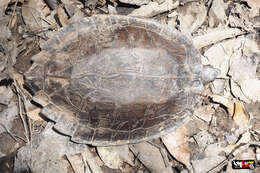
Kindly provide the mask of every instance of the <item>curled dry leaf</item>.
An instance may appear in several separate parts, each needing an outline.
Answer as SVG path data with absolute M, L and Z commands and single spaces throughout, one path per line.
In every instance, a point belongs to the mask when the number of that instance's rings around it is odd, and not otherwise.
M 188 143 L 188 138 L 185 136 L 188 135 L 188 131 L 186 127 L 184 126 L 181 127 L 177 129 L 177 130 L 162 137 L 162 140 L 165 145 L 174 158 L 184 164 L 190 170 L 192 170 L 192 167 L 190 163 L 190 153 Z
M 139 6 L 147 4 L 152 0 L 118 0 L 123 3 L 135 5 Z
M 160 4 L 157 3 L 159 2 L 150 2 L 149 4 L 141 6 L 141 7 L 133 11 L 129 14 L 129 16 L 144 17 L 152 17 L 158 14 L 169 11 L 179 6 L 179 1 L 177 0 L 176 1 L 170 0 L 166 0 L 164 3 Z
M 222 96 L 216 95 L 211 95 L 211 97 L 213 100 L 213 101 L 221 104 L 225 106 L 227 109 L 230 116 L 233 116 L 233 120 L 234 120 L 236 124 L 240 126 L 247 125 L 249 121 L 249 116 L 246 111 L 242 103 L 238 102 L 234 102 Z
M 195 48 L 200 49 L 206 46 L 208 46 L 217 42 L 230 38 L 236 37 L 236 36 L 244 34 L 246 32 L 241 31 L 240 29 L 234 28 L 217 28 L 205 34 L 200 36 L 196 36 L 193 40 L 193 41 Z
M 236 124 L 240 126 L 244 126 L 248 125 L 249 121 L 249 116 L 245 110 L 245 109 L 242 103 L 238 102 L 235 103 L 235 108 L 234 112 L 233 119 Z

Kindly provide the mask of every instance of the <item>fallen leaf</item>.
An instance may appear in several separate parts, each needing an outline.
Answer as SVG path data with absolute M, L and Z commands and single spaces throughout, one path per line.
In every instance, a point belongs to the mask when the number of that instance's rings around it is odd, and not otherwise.
M 247 2 L 250 7 L 253 8 L 260 8 L 260 1 L 258 0 L 242 0 L 246 2 Z
M 160 150 L 156 147 L 146 142 L 142 143 L 140 143 L 130 146 L 130 148 L 140 161 L 151 171 L 149 172 L 156 172 L 160 173 L 167 170 L 167 167 L 166 167 L 162 156 Z
M 80 154 L 75 154 L 71 155 L 66 155 L 68 160 L 69 160 L 70 163 L 75 173 L 84 173 L 84 165 L 82 157 Z
M 180 27 L 181 32 L 189 36 L 190 36 L 190 34 L 194 32 L 203 24 L 207 17 L 208 10 L 206 6 L 203 3 L 191 2 L 189 4 L 188 2 L 185 6 L 181 6 L 176 9 L 176 10 L 178 13 L 179 29 Z
M 26 104 L 27 113 L 28 117 L 29 117 L 34 120 L 37 121 L 44 121 L 41 117 L 40 115 L 39 117 L 40 111 L 41 113 L 41 108 L 37 107 L 33 105 L 28 101 L 24 104 Z
M 56 8 L 59 21 L 63 27 L 67 25 L 69 22 L 68 16 L 67 15 L 64 9 L 64 5 L 62 4 L 60 5 Z
M 128 164 L 133 165 L 130 155 L 130 153 L 129 149 L 127 145 L 123 145 L 125 146 L 120 146 L 102 147 L 97 147 L 97 150 L 101 159 L 104 163 L 107 166 L 113 169 L 119 169 L 122 165 L 125 162 L 130 163 Z
M 260 80 L 256 79 L 247 79 L 249 80 L 244 80 L 240 83 L 241 89 L 244 95 L 253 101 L 253 102 L 260 101 Z
M 15 14 L 14 14 L 11 20 L 11 22 L 9 28 L 12 29 L 13 29 L 16 23 L 17 19 L 17 15 Z
M 179 1 L 174 2 L 173 0 L 166 0 L 164 3 L 160 4 L 159 4 L 156 2 L 150 2 L 149 4 L 141 6 L 140 8 L 136 9 L 129 14 L 129 16 L 146 17 L 151 17 L 164 12 L 172 10 L 178 7 L 179 5 Z
M 4 8 L 5 10 L 8 6 L 10 0 L 4 0 L 3 5 L 4 3 Z M 1 5 L 2 5 L 2 4 L 1 3 Z
M 248 125 L 249 121 L 249 116 L 245 110 L 245 109 L 242 103 L 238 102 L 235 103 L 235 108 L 234 112 L 233 119 L 236 124 L 240 126 L 244 126 Z
M 148 4 L 150 1 L 151 0 L 119 0 L 120 2 L 128 4 L 140 6 Z
M 195 48 L 200 49 L 204 47 L 218 42 L 229 38 L 233 38 L 239 35 L 241 35 L 245 33 L 239 29 L 235 28 L 217 28 L 209 32 L 204 34 L 205 35 L 196 36 L 193 40 L 193 41 Z M 215 45 L 214 46 L 214 47 L 218 47 L 219 45 L 225 44 L 225 41 L 224 43 L 220 43 Z M 221 57 L 222 56 L 215 52 L 215 56 Z M 223 50 L 219 49 L 221 50 L 217 50 L 222 52 Z M 212 45 L 211 49 L 214 49 Z M 229 44 L 229 46 L 233 46 L 231 45 Z M 225 47 L 225 49 L 227 48 L 229 47 Z M 221 48 L 223 48 L 222 46 Z
M 42 21 L 43 11 L 44 5 L 42 1 L 43 0 L 28 0 L 30 1 L 26 1 L 22 7 L 22 13 L 23 19 L 27 27 L 28 27 L 33 31 L 42 29 Z
M 231 101 L 231 100 L 220 95 L 213 95 L 215 94 L 209 96 L 213 99 L 213 101 L 221 104 L 226 107 L 228 112 L 230 116 L 233 116 L 234 112 L 234 106 L 235 106 L 233 101 Z
M 13 93 L 13 92 L 10 87 L 2 86 L 0 86 L 0 104 L 3 105 L 7 105 L 5 106 L 9 105 L 14 94 Z
M 185 126 L 183 126 L 177 129 L 177 130 L 162 137 L 162 140 L 165 145 L 174 158 L 175 158 L 182 163 L 186 165 L 186 167 L 190 170 L 192 170 L 192 167 L 190 163 L 190 153 L 188 143 L 188 139 L 186 136 L 188 133 L 188 131 Z
M 250 79 L 254 79 L 256 75 L 257 65 L 259 60 L 258 59 L 257 55 L 253 54 L 248 54 L 250 55 L 240 55 L 237 57 L 233 57 L 230 62 L 230 66 L 228 74 L 230 76 L 232 76 L 232 80 L 240 82 L 244 80 Z
M 11 3 L 14 3 L 19 2 L 23 4 L 24 2 L 24 0 L 11 0 Z
M 214 115 L 215 111 L 211 106 L 202 106 L 200 107 L 194 111 L 193 115 L 207 122 L 210 122 L 212 118 L 212 115 Z

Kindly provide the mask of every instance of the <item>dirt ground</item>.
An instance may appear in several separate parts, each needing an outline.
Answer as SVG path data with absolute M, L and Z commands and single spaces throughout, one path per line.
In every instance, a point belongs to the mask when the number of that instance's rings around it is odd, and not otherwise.
M 241 172 L 260 173 L 260 13 L 260 0 L 255 0 L 0 0 L 0 173 L 113 173 L 234 173 Z M 53 129 L 55 123 L 42 115 L 43 105 L 32 99 L 32 95 L 24 82 L 26 72 L 34 65 L 33 57 L 40 56 L 43 44 L 51 38 L 55 37 L 55 33 L 65 29 L 70 24 L 84 18 L 90 17 L 96 14 L 133 16 L 139 18 L 147 18 L 175 29 L 179 31 L 192 41 L 194 46 L 201 54 L 201 61 L 203 65 L 211 65 L 221 71 L 216 80 L 206 85 L 205 90 L 201 96 L 202 104 L 194 110 L 193 114 L 189 121 L 176 130 L 158 138 L 149 141 L 128 145 L 99 147 L 90 145 L 76 143 L 70 140 L 69 136 L 59 133 Z M 243 165 L 248 169 L 233 169 Z

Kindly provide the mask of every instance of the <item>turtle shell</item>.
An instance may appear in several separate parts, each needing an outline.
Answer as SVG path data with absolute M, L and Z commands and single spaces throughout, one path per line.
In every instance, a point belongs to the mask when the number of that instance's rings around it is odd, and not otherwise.
M 44 107 L 41 114 L 56 123 L 54 127 L 57 131 L 70 136 L 73 141 L 80 143 L 84 143 L 101 146 L 135 143 L 155 138 L 172 131 L 189 120 L 194 108 L 201 102 L 197 94 L 203 92 L 203 85 L 201 79 L 201 68 L 200 55 L 189 40 L 182 34 L 166 25 L 159 24 L 151 20 L 125 16 L 97 15 L 89 18 L 85 18 L 71 24 L 57 33 L 42 46 L 42 51 L 33 57 L 33 64 L 25 76 L 27 88 L 33 95 L 33 100 Z

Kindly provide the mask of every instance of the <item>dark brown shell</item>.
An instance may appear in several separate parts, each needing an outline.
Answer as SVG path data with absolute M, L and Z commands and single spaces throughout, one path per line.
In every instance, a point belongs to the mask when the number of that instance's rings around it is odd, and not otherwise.
M 72 140 L 76 142 L 102 146 L 133 143 L 151 139 L 167 133 L 175 129 L 187 121 L 192 113 L 195 106 L 200 103 L 199 98 L 194 92 L 194 86 L 202 89 L 200 55 L 185 36 L 169 27 L 150 20 L 140 19 L 132 17 L 98 15 L 83 19 L 69 25 L 44 44 L 40 53 L 33 57 L 34 64 L 26 74 L 26 83 L 34 96 L 33 99 L 44 106 L 42 114 L 56 123 L 54 127 L 62 133 L 72 136 Z

